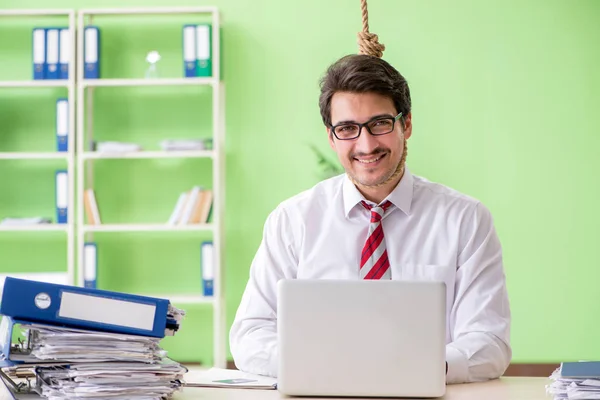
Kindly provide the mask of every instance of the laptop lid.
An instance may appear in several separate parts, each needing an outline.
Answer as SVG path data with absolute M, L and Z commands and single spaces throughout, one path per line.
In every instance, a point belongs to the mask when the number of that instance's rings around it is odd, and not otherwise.
M 437 397 L 445 394 L 445 289 L 444 282 L 357 280 L 294 280 L 278 281 L 278 390 L 287 395 L 314 396 Z

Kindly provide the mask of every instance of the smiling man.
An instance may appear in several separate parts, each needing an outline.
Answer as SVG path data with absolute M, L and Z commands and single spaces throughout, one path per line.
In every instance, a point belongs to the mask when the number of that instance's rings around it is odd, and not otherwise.
M 331 147 L 336 153 L 346 173 L 321 182 L 312 188 L 281 203 L 267 218 L 262 241 L 250 268 L 250 276 L 230 333 L 230 347 L 237 367 L 243 371 L 276 377 L 278 363 L 276 285 L 280 279 L 398 279 L 444 281 L 446 285 L 447 300 L 446 353 L 448 383 L 472 382 L 496 378 L 504 372 L 511 360 L 510 335 L 510 313 L 500 244 L 489 210 L 477 200 L 444 186 L 414 175 L 406 167 L 407 141 L 412 135 L 412 121 L 410 91 L 405 78 L 383 59 L 366 55 L 350 55 L 339 60 L 328 69 L 321 83 L 320 110 Z

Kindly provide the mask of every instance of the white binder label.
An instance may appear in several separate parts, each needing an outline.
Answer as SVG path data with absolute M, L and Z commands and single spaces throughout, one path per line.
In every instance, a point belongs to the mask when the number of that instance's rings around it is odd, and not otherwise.
M 183 47 L 184 56 L 184 60 L 190 62 L 195 62 L 196 58 L 195 49 L 195 26 L 189 26 L 184 28 Z
M 48 64 L 57 64 L 59 59 L 59 31 L 56 29 L 49 29 L 47 32 L 47 60 Z
M 57 102 L 57 135 L 62 136 L 67 136 L 68 132 L 68 100 L 62 100 Z
M 98 30 L 95 28 L 86 28 L 85 31 L 85 63 L 96 63 L 98 60 Z
M 155 305 L 144 304 L 128 301 L 119 300 L 91 295 L 87 295 L 63 291 L 58 316 L 65 318 L 69 318 L 84 321 L 95 322 L 151 331 L 153 330 L 156 307 Z
M 68 64 L 70 60 L 71 39 L 70 32 L 69 28 L 65 28 L 60 30 L 60 47 L 59 45 L 60 51 L 60 63 L 64 64 Z
M 56 193 L 57 197 L 56 206 L 59 208 L 68 208 L 68 177 L 66 172 L 62 172 L 57 174 L 56 179 Z
M 33 35 L 33 62 L 36 64 L 43 64 L 45 61 L 45 29 L 35 29 Z
M 208 60 L 210 57 L 210 45 L 209 26 L 205 25 L 198 25 L 197 28 L 197 60 Z
M 96 269 L 97 271 L 96 261 L 97 257 L 96 252 L 96 244 L 86 244 L 84 247 L 84 280 L 88 281 L 92 281 L 96 280 Z

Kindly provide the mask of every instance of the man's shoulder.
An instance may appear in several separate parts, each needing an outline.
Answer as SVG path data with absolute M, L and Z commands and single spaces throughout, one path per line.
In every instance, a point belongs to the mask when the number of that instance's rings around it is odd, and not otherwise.
M 279 211 L 283 211 L 294 214 L 317 213 L 321 210 L 327 209 L 330 204 L 341 192 L 343 181 L 345 175 L 341 174 L 319 182 L 313 186 L 299 193 L 280 202 L 277 208 Z
M 434 182 L 422 176 L 413 175 L 414 183 L 414 195 L 435 203 L 466 209 L 472 209 L 478 206 L 486 208 L 485 207 L 480 200 L 470 195 L 468 195 L 442 183 Z
M 302 191 L 295 195 L 284 200 L 280 203 L 280 207 L 287 209 L 293 209 L 300 208 L 319 202 L 332 199 L 341 190 L 345 174 L 341 174 L 321 181 L 317 183 L 313 186 L 307 189 Z

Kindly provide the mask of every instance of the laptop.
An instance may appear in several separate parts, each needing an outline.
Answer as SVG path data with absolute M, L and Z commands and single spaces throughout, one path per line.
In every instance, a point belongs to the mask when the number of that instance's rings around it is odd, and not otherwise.
M 432 398 L 444 396 L 446 387 L 445 343 L 446 321 L 445 313 L 446 289 L 444 282 L 385 280 L 338 280 L 294 279 L 278 281 L 277 313 L 279 362 L 278 367 L 277 387 L 282 394 L 291 396 L 413 397 Z

